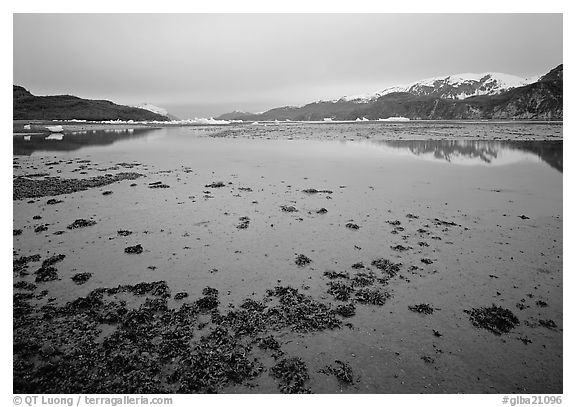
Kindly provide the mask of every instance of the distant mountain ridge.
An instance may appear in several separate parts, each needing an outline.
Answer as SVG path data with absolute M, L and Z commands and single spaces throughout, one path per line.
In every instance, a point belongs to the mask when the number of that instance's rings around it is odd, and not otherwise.
M 106 100 L 90 100 L 68 95 L 46 96 L 35 96 L 21 86 L 13 85 L 13 120 L 68 120 L 72 119 L 102 121 L 106 120 L 163 121 L 169 120 L 167 116 L 161 115 L 144 109 L 120 105 Z
M 327 118 L 338 120 L 352 120 L 365 118 L 374 120 L 400 116 L 412 119 L 432 120 L 477 119 L 519 119 L 562 120 L 563 112 L 563 87 L 562 80 L 563 64 L 539 78 L 525 78 L 499 73 L 466 74 L 452 75 L 421 80 L 408 85 L 393 86 L 372 94 L 342 97 L 334 100 L 313 102 L 303 106 L 289 106 L 272 109 L 260 114 L 242 114 L 235 112 L 221 115 L 216 119 L 223 120 L 320 120 Z

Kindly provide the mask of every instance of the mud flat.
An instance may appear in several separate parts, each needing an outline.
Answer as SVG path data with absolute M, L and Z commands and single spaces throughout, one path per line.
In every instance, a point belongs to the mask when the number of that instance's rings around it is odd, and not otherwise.
M 13 232 L 14 392 L 37 393 L 271 393 L 562 393 L 562 341 L 562 141 L 449 140 L 367 140 L 368 129 L 347 140 L 325 130 L 291 127 L 287 138 L 242 127 L 243 134 L 216 136 L 223 129 L 164 128 L 100 145 L 74 139 L 73 148 L 64 140 L 37 144 L 14 157 Z M 536 134 L 543 129 L 525 127 L 522 134 Z

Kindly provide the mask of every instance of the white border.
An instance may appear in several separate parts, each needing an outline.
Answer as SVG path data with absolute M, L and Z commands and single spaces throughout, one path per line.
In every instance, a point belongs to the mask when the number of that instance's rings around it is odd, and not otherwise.
M 2 261 L 3 266 L 1 304 L 3 333 L 1 341 L 4 362 L 1 371 L 2 394 L 5 398 L 3 405 L 12 405 L 12 322 L 11 318 L 12 300 L 12 277 L 9 271 L 12 243 L 9 232 L 12 227 L 12 207 L 9 196 L 11 192 L 12 152 L 10 127 L 12 106 L 11 101 L 12 63 L 12 13 L 103 12 L 151 12 L 155 13 L 178 12 L 237 12 L 241 13 L 284 12 L 318 13 L 327 12 L 349 13 L 376 12 L 397 13 L 434 12 L 453 13 L 457 12 L 472 13 L 490 12 L 495 13 L 564 13 L 564 38 L 565 88 L 564 127 L 564 154 L 569 157 L 574 150 L 573 100 L 573 53 L 568 45 L 573 44 L 570 39 L 576 38 L 574 11 L 569 1 L 518 1 L 484 0 L 473 3 L 460 1 L 428 0 L 392 2 L 358 0 L 352 1 L 327 1 L 293 0 L 278 5 L 271 1 L 257 0 L 218 0 L 202 2 L 166 0 L 160 1 L 138 1 L 100 0 L 96 2 L 31 0 L 3 2 L 0 29 L 2 33 L 2 54 L 5 58 L 2 67 L 3 80 L 1 90 L 2 110 L 6 119 L 3 123 L 1 170 L 2 191 L 6 191 L 5 198 L 1 201 Z M 502 395 L 316 395 L 306 396 L 260 395 L 256 396 L 242 395 L 204 396 L 174 395 L 174 406 L 186 406 L 198 403 L 205 404 L 275 405 L 279 407 L 292 406 L 295 402 L 306 405 L 321 403 L 340 405 L 362 402 L 375 406 L 390 405 L 475 406 L 492 406 L 501 405 Z M 570 385 L 573 374 L 574 351 L 570 345 L 574 338 L 572 305 L 566 303 L 566 297 L 574 286 L 572 249 L 574 240 L 570 233 L 564 233 L 564 337 L 564 388 L 563 405 L 570 405 L 574 392 Z M 572 189 L 573 167 L 570 159 L 564 165 L 564 203 L 565 213 L 563 230 L 570 232 L 574 230 L 574 218 L 570 211 L 574 206 L 574 193 Z

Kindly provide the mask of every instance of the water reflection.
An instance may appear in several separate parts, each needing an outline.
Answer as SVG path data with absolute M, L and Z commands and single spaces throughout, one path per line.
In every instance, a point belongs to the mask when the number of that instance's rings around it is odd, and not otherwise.
M 316 141 L 315 145 L 308 141 L 286 144 L 265 142 L 254 140 L 243 140 L 249 144 L 230 139 L 228 143 L 217 143 L 208 138 L 196 137 L 186 128 L 160 129 L 143 128 L 141 129 L 115 129 L 100 131 L 88 131 L 51 135 L 17 135 L 13 137 L 13 155 L 30 155 L 36 151 L 64 152 L 77 150 L 91 146 L 102 146 L 107 149 L 119 141 L 149 140 L 152 133 L 158 136 L 153 144 L 144 143 L 144 148 L 139 150 L 160 149 L 164 151 L 185 153 L 203 148 L 209 151 L 232 152 L 237 153 L 246 149 L 252 153 L 261 154 L 263 147 L 272 151 L 289 151 L 299 155 L 313 150 L 317 154 L 346 156 L 351 153 L 350 148 L 360 146 L 372 150 L 381 150 L 387 154 L 401 154 L 418 156 L 419 158 L 465 165 L 485 164 L 491 166 L 509 164 L 525 161 L 543 161 L 559 172 L 563 172 L 563 142 L 559 141 L 443 140 L 374 140 L 349 143 L 345 141 L 339 143 L 332 140 L 324 142 Z M 135 150 L 130 146 L 122 145 L 120 149 Z
M 58 134 L 18 135 L 13 135 L 13 155 L 30 155 L 37 151 L 53 151 L 58 152 L 69 151 L 73 151 L 90 146 L 106 146 L 122 140 L 142 138 L 155 130 L 154 129 L 144 128 L 141 129 L 118 129 L 98 131 L 81 131 L 63 134 Z
M 520 158 L 528 156 L 537 157 L 552 167 L 561 172 L 563 171 L 563 141 L 485 141 L 463 140 L 376 140 L 372 142 L 396 149 L 406 150 L 417 156 L 424 156 L 449 162 L 469 163 L 480 162 L 487 164 L 493 164 L 499 162 L 514 161 L 512 157 Z

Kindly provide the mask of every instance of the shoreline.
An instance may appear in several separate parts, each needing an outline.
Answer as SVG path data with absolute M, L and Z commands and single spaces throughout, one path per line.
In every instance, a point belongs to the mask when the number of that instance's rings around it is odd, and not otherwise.
M 393 140 L 397 139 L 464 140 L 556 140 L 563 140 L 563 122 L 523 121 L 486 121 L 434 120 L 398 122 L 391 121 L 333 122 L 251 122 L 222 124 L 162 123 L 123 122 L 114 123 L 48 121 L 35 121 L 13 120 L 13 137 L 46 135 L 53 134 L 45 126 L 58 125 L 63 127 L 61 134 L 76 135 L 83 133 L 105 131 L 121 131 L 143 129 L 149 130 L 180 127 L 187 127 L 205 131 L 207 136 L 214 137 L 292 139 L 316 139 L 320 140 L 339 139 L 353 140 L 363 139 Z M 316 133 L 310 137 L 304 135 L 306 127 Z M 24 128 L 27 124 L 31 128 Z

